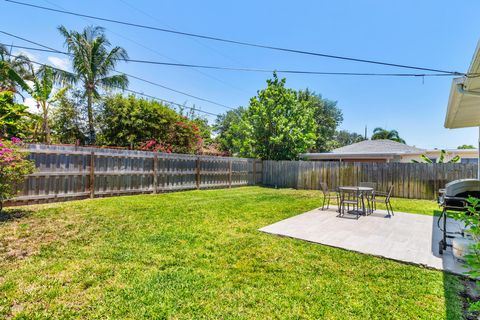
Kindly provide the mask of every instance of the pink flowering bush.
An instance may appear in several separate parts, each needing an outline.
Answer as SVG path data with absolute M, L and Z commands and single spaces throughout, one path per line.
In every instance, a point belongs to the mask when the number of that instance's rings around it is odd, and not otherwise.
M 154 139 L 152 139 L 140 144 L 138 148 L 139 150 L 150 151 L 159 152 L 172 153 L 172 146 L 169 144 L 165 144 L 167 143 L 160 142 Z
M 13 197 L 18 192 L 18 188 L 23 182 L 25 178 L 25 175 L 32 173 L 34 170 L 34 166 L 33 162 L 26 159 L 27 154 L 19 149 L 23 143 L 20 139 L 13 137 L 10 141 L 5 139 L 0 139 L 0 211 L 1 209 L 1 202 Z
M 183 153 L 187 154 L 200 153 L 203 147 L 203 142 L 198 125 L 190 121 L 181 121 L 173 123 L 171 130 L 167 132 L 166 137 L 167 142 L 154 139 L 149 140 L 139 144 L 138 149 L 148 151 L 171 153 Z
M 178 153 L 182 153 L 189 154 L 196 153 L 200 152 L 203 146 L 203 140 L 201 136 L 199 127 L 196 123 L 189 121 L 179 121 L 174 124 L 173 129 L 170 135 L 169 139 L 174 147 L 172 152 Z

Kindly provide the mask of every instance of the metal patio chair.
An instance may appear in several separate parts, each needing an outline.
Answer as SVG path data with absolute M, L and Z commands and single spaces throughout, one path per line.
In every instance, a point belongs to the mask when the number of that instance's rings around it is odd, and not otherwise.
M 339 208 L 339 217 L 343 217 L 345 213 L 345 208 L 349 213 L 350 209 L 351 205 L 353 210 L 356 214 L 356 219 L 358 219 L 363 212 L 362 197 L 361 193 L 358 189 L 354 190 L 346 190 L 340 189 L 339 192 L 340 201 Z
M 333 193 L 328 189 L 328 185 L 324 182 L 321 182 L 320 184 L 320 188 L 323 195 L 323 202 L 321 211 L 322 210 L 329 209 L 330 201 L 331 199 L 335 199 L 337 202 L 338 205 L 339 203 L 339 197 L 338 192 Z
M 388 215 L 389 216 L 393 216 L 394 214 L 393 208 L 390 201 L 394 185 L 391 185 L 386 193 L 384 192 L 380 192 L 376 191 L 374 194 L 374 198 L 372 199 L 372 203 L 375 209 L 376 209 L 376 203 L 384 203 L 387 209 Z
M 373 182 L 360 182 L 359 185 L 361 187 L 366 187 L 371 188 L 374 190 L 370 193 L 367 193 L 365 194 L 366 196 L 368 212 L 371 213 L 373 213 L 374 209 L 374 202 L 372 201 L 375 197 L 376 187 L 377 189 L 377 183 Z

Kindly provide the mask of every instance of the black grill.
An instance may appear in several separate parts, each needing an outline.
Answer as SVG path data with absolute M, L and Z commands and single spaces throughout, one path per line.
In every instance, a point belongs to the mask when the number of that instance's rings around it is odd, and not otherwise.
M 463 179 L 450 182 L 446 184 L 445 189 L 440 190 L 439 204 L 443 209 L 442 214 L 438 221 L 438 226 L 443 233 L 443 238 L 439 244 L 439 252 L 441 255 L 447 246 L 452 246 L 447 243 L 447 238 L 453 238 L 452 233 L 449 233 L 446 228 L 447 211 L 462 211 L 467 212 L 467 199 L 470 197 L 480 198 L 480 180 L 476 179 Z M 441 225 L 441 221 L 443 221 L 443 228 Z

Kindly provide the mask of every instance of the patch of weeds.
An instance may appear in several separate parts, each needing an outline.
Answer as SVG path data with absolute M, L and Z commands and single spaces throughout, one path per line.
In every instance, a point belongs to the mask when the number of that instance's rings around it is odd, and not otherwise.
M 480 319 L 480 311 L 471 311 L 470 308 L 471 304 L 480 301 L 480 292 L 477 284 L 474 280 L 468 279 L 464 279 L 462 282 L 464 289 L 460 294 L 463 304 L 464 312 L 464 316 L 466 320 L 476 320 Z
M 5 222 L 17 220 L 28 217 L 32 214 L 32 211 L 26 209 L 20 208 L 16 208 L 14 209 L 7 209 L 0 211 L 0 223 Z

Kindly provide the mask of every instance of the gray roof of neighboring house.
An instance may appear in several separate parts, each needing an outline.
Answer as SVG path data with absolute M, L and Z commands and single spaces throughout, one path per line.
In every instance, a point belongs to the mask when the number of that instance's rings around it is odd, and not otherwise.
M 356 143 L 332 150 L 330 153 L 337 154 L 352 154 L 356 153 L 360 154 L 377 153 L 399 154 L 412 153 L 417 154 L 425 152 L 426 150 L 410 146 L 397 142 L 390 140 L 367 140 Z
M 424 153 L 428 150 L 414 147 L 404 144 L 389 140 L 366 140 L 361 142 L 335 149 L 330 152 L 318 153 L 306 153 L 301 155 L 302 158 L 313 160 L 344 159 L 393 159 L 396 157 L 403 155 L 419 155 Z

